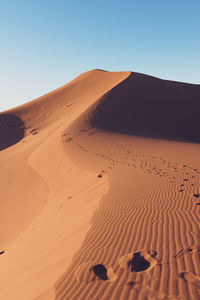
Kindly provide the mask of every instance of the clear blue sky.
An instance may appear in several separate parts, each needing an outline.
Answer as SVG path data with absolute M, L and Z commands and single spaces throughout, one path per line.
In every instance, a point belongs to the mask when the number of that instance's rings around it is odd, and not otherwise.
M 21 104 L 53 90 L 71 80 L 82 72 L 95 68 L 117 71 L 129 70 L 153 75 L 162 78 L 195 83 L 200 83 L 200 0 L 106 0 L 70 0 L 12 0 L 0 0 L 0 111 Z

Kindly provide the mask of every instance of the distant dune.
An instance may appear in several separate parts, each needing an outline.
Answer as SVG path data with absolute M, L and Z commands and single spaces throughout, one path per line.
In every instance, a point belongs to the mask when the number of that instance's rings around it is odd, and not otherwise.
M 0 299 L 9 300 L 53 300 L 92 300 L 163 299 L 196 300 L 200 298 L 200 236 L 199 225 L 200 203 L 200 121 L 199 117 L 200 105 L 200 85 L 196 85 L 165 80 L 142 74 L 127 72 L 108 72 L 100 70 L 93 70 L 82 74 L 64 86 L 35 100 L 0 114 L 0 182 L 1 188 L 0 211 Z

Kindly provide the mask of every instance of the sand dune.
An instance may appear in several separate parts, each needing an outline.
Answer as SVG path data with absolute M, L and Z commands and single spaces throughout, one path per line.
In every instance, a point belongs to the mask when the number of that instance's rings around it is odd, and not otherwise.
M 200 270 L 199 266 L 200 252 L 199 225 L 200 194 L 199 129 L 200 86 L 163 80 L 142 74 L 126 72 L 107 72 L 99 70 L 93 70 L 82 74 L 71 82 L 55 91 L 19 107 L 0 114 L 0 136 L 1 190 L 0 213 L 1 220 L 0 251 L 0 299 L 33 299 L 37 300 L 54 299 L 58 300 L 65 299 L 83 300 L 112 299 L 200 299 Z

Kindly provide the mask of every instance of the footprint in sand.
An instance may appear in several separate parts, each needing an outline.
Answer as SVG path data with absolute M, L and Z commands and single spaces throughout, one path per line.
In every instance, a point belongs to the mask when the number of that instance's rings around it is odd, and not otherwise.
M 136 252 L 132 252 L 127 254 L 123 256 L 118 259 L 118 263 L 120 266 L 121 267 L 132 272 L 147 272 L 157 265 L 158 263 L 156 259 L 155 258 L 157 254 L 156 250 L 151 253 L 143 249 L 141 249 Z
M 67 139 L 65 140 L 70 143 L 71 142 L 73 141 L 72 137 L 70 137 Z
M 187 281 L 191 282 L 195 288 L 199 289 L 199 293 L 200 291 L 200 276 L 198 276 L 192 273 L 188 272 L 182 272 L 180 275 L 180 277 L 186 280 Z
M 79 281 L 84 282 L 95 281 L 100 280 L 108 282 L 112 282 L 116 280 L 117 278 L 117 276 L 114 272 L 112 267 L 97 263 L 93 263 L 89 262 L 91 263 L 84 263 L 79 266 L 75 272 L 75 276 L 78 282 Z
M 100 278 L 100 279 L 106 281 L 104 280 L 108 280 L 107 270 L 103 264 L 98 264 L 96 265 L 92 267 L 94 268 L 92 268 L 95 275 Z
M 189 248 L 181 249 L 174 257 L 177 259 L 179 259 L 186 255 L 191 254 L 195 252 L 200 251 L 200 248 L 198 247 L 194 248 L 188 247 Z
M 128 286 L 132 288 L 140 293 L 144 293 L 147 294 L 148 292 L 148 297 L 152 298 L 150 299 L 167 300 L 180 300 L 180 298 L 175 296 L 167 295 L 164 294 L 164 293 L 156 291 L 148 286 L 143 284 L 139 282 L 133 281 L 129 282 L 128 281 Z
M 198 198 L 200 197 L 200 194 L 193 194 L 193 197 Z

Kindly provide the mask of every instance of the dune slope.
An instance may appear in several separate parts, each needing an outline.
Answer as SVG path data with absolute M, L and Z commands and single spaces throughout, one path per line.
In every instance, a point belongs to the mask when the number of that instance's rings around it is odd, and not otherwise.
M 31 102 L 0 115 L 1 125 L 1 192 L 1 247 L 4 252 L 0 257 L 0 282 L 1 286 L 0 295 L 2 299 L 87 299 L 197 299 L 200 295 L 200 271 L 199 267 L 200 251 L 199 229 L 200 167 L 199 157 L 200 145 L 192 142 L 199 142 L 198 120 L 200 86 L 163 80 L 141 74 L 126 72 L 105 72 L 98 69 L 82 74 L 73 81 L 57 90 Z
M 200 108 L 199 96 L 200 92 L 200 85 L 189 84 L 158 79 L 154 77 L 136 73 L 132 73 L 127 79 L 118 85 L 103 96 L 94 114 L 92 122 L 93 126 L 103 128 L 110 131 L 136 135 L 140 136 L 161 138 L 173 140 L 180 140 L 192 142 L 200 142 L 200 138 L 199 131 L 200 121 L 198 116 Z

